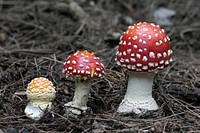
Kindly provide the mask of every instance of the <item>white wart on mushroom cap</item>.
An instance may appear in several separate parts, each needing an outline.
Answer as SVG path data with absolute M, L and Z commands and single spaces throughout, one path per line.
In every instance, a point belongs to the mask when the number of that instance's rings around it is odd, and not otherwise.
M 103 77 L 104 73 L 104 67 L 100 60 L 100 58 L 95 56 L 93 53 L 87 52 L 86 50 L 84 51 L 77 51 L 77 52 L 73 54 L 68 57 L 64 64 L 64 69 L 63 71 L 66 75 L 67 76 L 83 78 L 85 79 L 99 77 Z
M 172 62 L 172 51 L 170 47 L 170 40 L 169 38 L 164 31 L 164 29 L 161 29 L 159 26 L 152 23 L 143 22 L 143 23 L 134 24 L 133 26 L 129 26 L 128 30 L 121 36 L 118 50 L 116 56 L 117 64 L 134 71 L 143 72 L 147 71 L 148 72 L 154 71 L 160 69 L 162 69 L 169 65 L 170 62 Z

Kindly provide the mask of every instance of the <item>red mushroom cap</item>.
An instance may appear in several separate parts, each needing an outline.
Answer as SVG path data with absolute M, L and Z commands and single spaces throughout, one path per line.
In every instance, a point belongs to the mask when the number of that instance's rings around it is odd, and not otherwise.
M 73 54 L 68 57 L 64 64 L 64 74 L 65 72 L 66 76 L 77 77 L 82 77 L 86 79 L 89 78 L 98 77 L 102 77 L 104 74 L 104 67 L 100 60 L 100 58 L 95 56 L 94 53 L 87 52 L 86 50 L 84 51 L 77 51 L 77 52 Z
M 149 72 L 154 71 L 158 69 L 162 69 L 169 65 L 170 62 L 172 62 L 172 51 L 170 48 L 170 40 L 169 38 L 164 31 L 164 30 L 159 27 L 159 26 L 152 23 L 143 22 L 143 23 L 134 24 L 133 26 L 129 26 L 128 30 L 121 36 L 118 50 L 116 56 L 117 64 L 129 69 L 130 70 L 139 71 L 144 72 L 142 71 L 147 71 Z

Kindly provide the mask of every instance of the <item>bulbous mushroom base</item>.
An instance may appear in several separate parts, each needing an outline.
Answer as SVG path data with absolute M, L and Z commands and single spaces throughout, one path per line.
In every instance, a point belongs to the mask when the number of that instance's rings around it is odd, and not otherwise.
M 52 103 L 50 102 L 30 102 L 26 107 L 24 113 L 25 111 L 26 116 L 32 119 L 37 121 L 38 120 L 44 115 L 44 110 L 52 108 L 51 107 Z
M 138 114 L 143 114 L 145 111 L 150 110 L 157 110 L 158 108 L 158 106 L 156 102 L 152 97 L 151 99 L 144 101 L 135 102 L 131 102 L 126 99 L 122 100 L 122 101 L 119 106 L 117 112 L 126 114 L 130 113 L 134 113 L 140 115 Z
M 76 115 L 80 115 L 89 108 L 86 106 L 78 106 L 77 103 L 76 103 L 72 101 L 70 102 L 69 102 L 65 104 L 66 108 L 66 111 Z

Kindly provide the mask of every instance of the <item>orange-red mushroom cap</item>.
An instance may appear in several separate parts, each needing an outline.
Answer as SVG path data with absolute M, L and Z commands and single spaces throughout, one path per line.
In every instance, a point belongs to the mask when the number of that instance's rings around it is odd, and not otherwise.
M 100 60 L 100 58 L 95 56 L 94 53 L 87 52 L 86 50 L 84 51 L 78 51 L 75 53 L 69 56 L 65 62 L 64 63 L 64 68 L 63 72 L 67 75 L 65 76 L 77 77 L 84 78 L 103 77 L 104 73 L 104 67 Z
M 128 30 L 121 36 L 118 50 L 116 54 L 116 58 L 117 64 L 122 66 L 130 70 L 144 72 L 142 71 L 147 71 L 149 72 L 164 68 L 169 65 L 170 62 L 172 62 L 172 51 L 170 47 L 170 40 L 169 38 L 164 31 L 164 30 L 159 27 L 159 26 L 152 23 L 143 22 L 143 23 L 134 24 L 133 26 L 129 26 Z

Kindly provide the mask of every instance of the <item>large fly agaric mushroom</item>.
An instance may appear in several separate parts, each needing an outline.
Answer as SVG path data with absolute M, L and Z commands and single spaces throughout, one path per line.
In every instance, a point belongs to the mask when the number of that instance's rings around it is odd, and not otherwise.
M 28 117 L 35 120 L 39 120 L 43 115 L 44 114 L 44 110 L 48 109 L 48 110 L 50 109 L 52 104 L 52 100 L 54 99 L 56 91 L 55 92 L 55 88 L 52 83 L 52 82 L 47 79 L 47 78 L 40 77 L 32 80 L 28 85 L 26 92 L 28 99 L 30 100 L 28 104 L 25 109 L 25 113 L 27 116 Z
M 172 51 L 170 48 L 170 39 L 163 30 L 159 26 L 152 23 L 143 22 L 143 23 L 134 24 L 133 26 L 129 26 L 128 30 L 121 36 L 119 45 L 118 50 L 116 54 L 116 58 L 117 64 L 127 69 L 128 69 L 128 74 L 129 76 L 127 90 L 124 98 L 120 104 L 117 111 L 121 113 L 129 113 L 133 112 L 137 114 L 142 113 L 140 109 L 149 110 L 157 110 L 158 106 L 153 97 L 152 96 L 152 88 L 154 77 L 157 71 L 163 69 L 168 66 L 171 61 L 172 63 Z
M 65 73 L 67 77 L 74 77 L 76 80 L 76 84 L 75 93 L 73 99 L 74 100 L 65 104 L 65 105 L 69 111 L 73 113 L 78 115 L 82 113 L 81 112 L 86 110 L 87 108 L 87 103 L 90 90 L 91 86 L 91 83 L 93 78 L 102 77 L 104 74 L 104 67 L 99 58 L 100 57 L 96 57 L 93 53 L 87 52 L 86 50 L 84 51 L 78 51 L 68 57 L 64 64 L 64 68 L 63 72 Z

